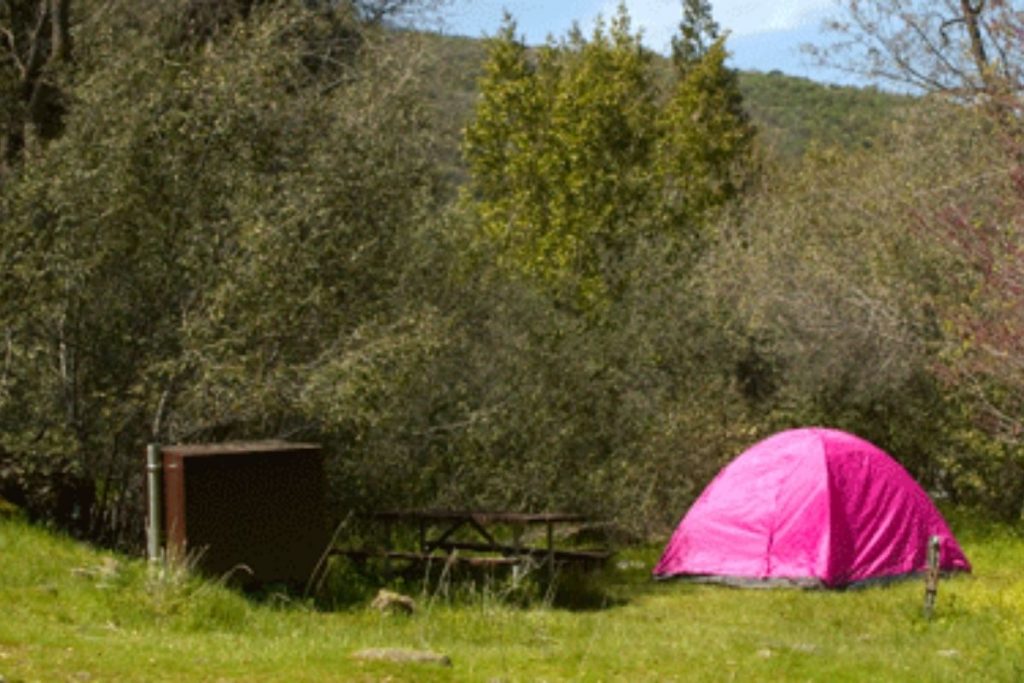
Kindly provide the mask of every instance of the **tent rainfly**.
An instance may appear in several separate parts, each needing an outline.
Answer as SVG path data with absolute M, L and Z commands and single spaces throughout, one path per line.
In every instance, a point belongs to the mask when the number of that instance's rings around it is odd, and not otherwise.
M 823 428 L 801 428 L 778 433 L 752 446 L 727 465 L 703 492 L 680 523 L 653 572 L 658 579 L 677 577 L 749 586 L 789 585 L 836 588 L 893 579 L 926 571 L 928 538 L 940 536 L 940 570 L 970 572 L 970 565 L 943 518 L 920 485 L 895 460 L 873 444 L 846 432 Z

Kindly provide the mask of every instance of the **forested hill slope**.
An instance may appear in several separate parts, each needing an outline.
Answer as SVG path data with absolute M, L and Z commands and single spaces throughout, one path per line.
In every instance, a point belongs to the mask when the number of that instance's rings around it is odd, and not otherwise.
M 766 73 L 748 71 L 740 73 L 740 83 L 747 108 L 760 133 L 762 143 L 784 160 L 798 160 L 810 146 L 848 148 L 868 146 L 888 129 L 893 119 L 913 98 L 876 89 L 829 85 L 775 71 Z M 440 81 L 437 92 L 449 134 L 455 137 L 471 115 L 476 94 L 477 82 L 486 53 L 484 40 L 463 37 L 438 36 L 429 43 L 435 54 Z
M 754 72 L 740 72 L 740 83 L 747 108 L 762 134 L 762 140 L 782 157 L 788 159 L 800 158 L 810 145 L 837 146 L 846 149 L 869 146 L 889 127 L 894 116 L 915 100 L 911 97 L 882 91 L 872 87 L 864 88 L 829 85 L 772 71 L 768 73 Z

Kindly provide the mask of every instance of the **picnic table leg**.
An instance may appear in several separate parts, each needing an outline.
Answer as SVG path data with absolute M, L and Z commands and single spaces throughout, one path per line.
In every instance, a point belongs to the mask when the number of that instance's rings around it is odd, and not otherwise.
M 512 545 L 514 554 L 518 557 L 522 554 L 522 535 L 525 527 L 521 524 L 517 524 L 513 523 L 511 526 L 512 538 Z
M 512 523 L 510 527 L 512 535 L 512 545 L 513 555 L 518 561 L 512 568 L 513 581 L 516 582 L 520 579 L 525 568 L 523 564 L 522 539 L 524 528 L 523 524 Z
M 390 578 L 392 574 L 391 568 L 390 551 L 393 550 L 392 539 L 392 531 L 390 521 L 384 521 L 383 537 L 385 546 L 384 549 L 384 573 L 385 577 Z
M 553 531 L 553 523 L 549 520 L 546 525 L 547 537 L 547 561 L 549 568 L 553 576 L 554 566 L 554 554 Z

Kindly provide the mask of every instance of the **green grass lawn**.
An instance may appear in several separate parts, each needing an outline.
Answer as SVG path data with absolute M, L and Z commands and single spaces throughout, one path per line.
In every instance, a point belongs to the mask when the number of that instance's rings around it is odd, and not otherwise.
M 916 581 L 850 592 L 743 590 L 676 583 L 653 584 L 646 573 L 658 550 L 624 552 L 617 558 L 628 566 L 591 581 L 590 592 L 600 589 L 604 607 L 573 610 L 546 603 L 524 609 L 499 599 L 497 588 L 462 589 L 454 600 L 419 594 L 416 615 L 384 616 L 363 605 L 328 613 L 284 598 L 253 602 L 215 584 L 175 575 L 154 575 L 141 562 L 98 551 L 13 520 L 0 520 L 0 681 L 181 681 L 464 680 L 479 681 L 589 680 L 1024 681 L 1024 530 L 953 520 L 960 540 L 975 567 L 975 574 L 941 584 L 936 617 L 930 622 L 921 617 L 923 585 Z M 429 650 L 450 656 L 453 665 L 363 662 L 351 658 L 359 649 L 389 647 Z

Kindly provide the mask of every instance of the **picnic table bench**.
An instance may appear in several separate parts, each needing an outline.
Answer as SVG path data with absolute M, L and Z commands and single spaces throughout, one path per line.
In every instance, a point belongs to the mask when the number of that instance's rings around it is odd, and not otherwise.
M 610 558 L 613 552 L 605 548 L 582 549 L 558 548 L 556 544 L 556 527 L 582 524 L 588 520 L 585 516 L 572 513 L 530 513 L 495 511 L 451 510 L 394 510 L 372 513 L 371 519 L 384 525 L 384 548 L 375 550 L 361 549 L 339 550 L 335 552 L 357 560 L 377 558 L 415 563 L 458 564 L 475 567 L 521 566 L 529 561 L 551 570 L 562 564 L 583 567 L 598 567 Z M 394 549 L 392 542 L 392 528 L 401 525 L 417 532 L 417 547 L 415 551 Z M 523 539 L 528 529 L 543 527 L 545 544 L 536 546 L 534 539 Z M 500 540 L 502 528 L 509 540 Z

